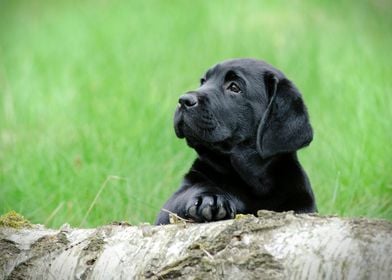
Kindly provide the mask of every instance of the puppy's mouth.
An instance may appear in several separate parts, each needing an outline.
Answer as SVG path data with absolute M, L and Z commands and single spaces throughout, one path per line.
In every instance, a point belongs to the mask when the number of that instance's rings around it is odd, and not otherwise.
M 184 123 L 183 116 L 182 112 L 180 112 L 179 108 L 177 108 L 174 115 L 174 127 L 176 135 L 180 139 L 185 137 L 184 130 Z
M 214 143 L 224 141 L 228 137 L 226 131 L 219 123 L 215 118 L 213 114 L 209 112 L 201 112 L 201 114 L 186 112 L 177 107 L 174 118 L 174 126 L 177 137 L 182 138 L 186 138 L 188 141 L 201 143 Z

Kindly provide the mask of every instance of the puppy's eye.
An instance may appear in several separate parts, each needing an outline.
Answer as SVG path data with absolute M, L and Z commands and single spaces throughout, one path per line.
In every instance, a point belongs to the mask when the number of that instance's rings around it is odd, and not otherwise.
M 205 78 L 201 78 L 200 81 L 200 85 L 203 85 L 206 81 L 206 79 Z
M 227 88 L 229 90 L 236 93 L 240 93 L 241 91 L 241 90 L 237 84 L 233 82 L 231 82 Z

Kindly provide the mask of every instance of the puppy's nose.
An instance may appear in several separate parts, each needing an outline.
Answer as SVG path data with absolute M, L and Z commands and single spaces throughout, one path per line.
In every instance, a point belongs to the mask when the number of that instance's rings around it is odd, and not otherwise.
M 188 93 L 183 95 L 179 98 L 179 104 L 184 108 L 189 108 L 197 106 L 198 102 L 198 100 L 196 96 Z

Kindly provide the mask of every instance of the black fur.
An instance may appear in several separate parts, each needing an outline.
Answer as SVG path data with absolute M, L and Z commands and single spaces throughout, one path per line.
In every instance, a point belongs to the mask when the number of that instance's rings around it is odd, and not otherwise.
M 185 177 L 180 187 L 166 203 L 157 218 L 156 224 L 169 224 L 168 211 L 175 213 L 181 217 L 199 222 L 213 221 L 232 218 L 239 213 L 248 213 L 255 214 L 260 209 L 279 211 L 312 212 L 316 211 L 314 196 L 308 179 L 297 158 L 296 151 L 310 143 L 313 135 L 306 108 L 298 90 L 281 72 L 265 62 L 252 59 L 234 59 L 220 63 L 209 69 L 202 79 L 199 88 L 180 97 L 179 104 L 174 117 L 175 132 L 179 138 L 185 138 L 189 146 L 196 150 L 198 157 Z

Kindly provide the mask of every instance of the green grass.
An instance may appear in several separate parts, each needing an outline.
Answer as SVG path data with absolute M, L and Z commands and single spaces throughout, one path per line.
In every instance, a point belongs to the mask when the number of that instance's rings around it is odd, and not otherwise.
M 78 227 L 86 215 L 84 226 L 94 226 L 117 220 L 128 220 L 134 223 L 151 222 L 164 202 L 177 187 L 196 154 L 183 141 L 176 139 L 172 126 L 172 116 L 179 94 L 196 87 L 203 71 L 220 60 L 235 57 L 252 57 L 264 59 L 283 71 L 300 89 L 308 106 L 316 136 L 310 147 L 300 152 L 301 161 L 311 180 L 321 213 L 349 216 L 365 216 L 392 219 L 392 91 L 392 32 L 392 6 L 386 1 L 204 1 L 104 1 L 53 3 L 30 1 L 0 1 L 0 213 L 16 210 L 35 223 L 58 226 L 66 222 Z

